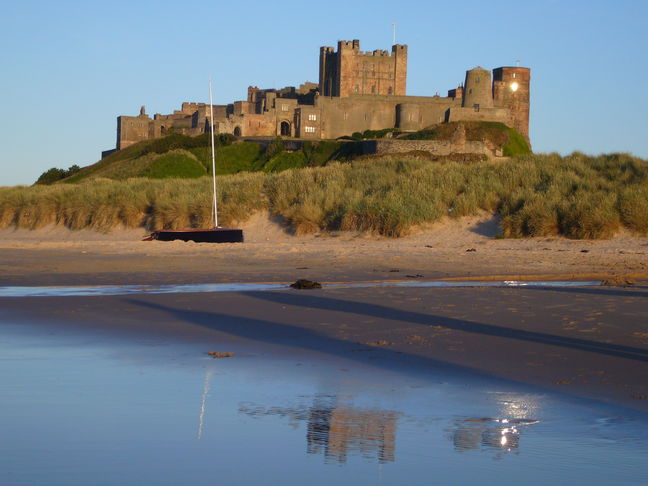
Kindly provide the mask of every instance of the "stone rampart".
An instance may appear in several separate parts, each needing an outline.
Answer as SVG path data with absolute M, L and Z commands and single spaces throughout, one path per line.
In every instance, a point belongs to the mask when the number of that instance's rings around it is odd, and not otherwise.
M 451 141 L 425 140 L 365 140 L 361 142 L 362 154 L 390 154 L 403 153 L 415 151 L 423 151 L 435 155 L 443 156 L 457 153 L 468 154 L 479 154 L 488 156 L 490 158 L 500 154 L 495 154 L 481 141 L 466 141 L 462 143 L 458 143 Z

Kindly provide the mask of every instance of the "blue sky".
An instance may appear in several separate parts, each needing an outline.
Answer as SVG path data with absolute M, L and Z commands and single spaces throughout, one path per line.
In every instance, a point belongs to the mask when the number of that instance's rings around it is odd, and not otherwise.
M 442 95 L 462 81 L 466 70 L 478 65 L 489 68 L 520 63 L 532 69 L 531 138 L 535 151 L 568 153 L 578 150 L 588 153 L 625 151 L 648 159 L 648 0 L 517 0 L 443 2 L 433 1 L 280 2 L 166 1 L 23 1 L 0 5 L 1 66 L 0 185 L 31 184 L 45 169 L 97 162 L 101 151 L 115 147 L 116 117 L 121 114 L 137 115 L 140 105 L 146 105 L 148 113 L 167 113 L 179 108 L 182 101 L 208 101 L 207 79 L 213 77 L 217 104 L 246 98 L 246 86 L 279 87 L 317 80 L 319 46 L 336 44 L 339 39 L 360 39 L 362 50 L 389 49 L 392 39 L 391 23 L 397 23 L 397 42 L 409 44 L 408 95 Z

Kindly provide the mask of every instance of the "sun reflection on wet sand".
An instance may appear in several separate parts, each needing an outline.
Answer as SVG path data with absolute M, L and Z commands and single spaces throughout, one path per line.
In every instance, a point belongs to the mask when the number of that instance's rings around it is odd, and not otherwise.
M 457 452 L 464 452 L 474 450 L 490 451 L 496 453 L 496 458 L 500 458 L 505 454 L 513 452 L 518 455 L 520 444 L 520 435 L 523 428 L 541 422 L 534 418 L 538 412 L 539 408 L 537 397 L 529 395 L 507 395 L 500 400 L 501 418 L 459 418 L 455 420 L 451 428 L 451 439 Z

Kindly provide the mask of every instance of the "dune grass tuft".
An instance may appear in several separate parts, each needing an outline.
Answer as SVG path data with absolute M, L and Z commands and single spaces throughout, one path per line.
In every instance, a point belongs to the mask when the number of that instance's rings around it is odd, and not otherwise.
M 648 162 L 626 154 L 611 154 L 594 157 L 576 153 L 564 157 L 555 154 L 522 156 L 505 161 L 465 164 L 451 161 L 435 162 L 415 157 L 397 156 L 330 164 L 326 166 L 265 172 L 245 172 L 219 177 L 218 186 L 220 223 L 226 225 L 243 221 L 257 210 L 268 210 L 289 222 L 298 234 L 338 230 L 363 231 L 393 237 L 405 236 L 415 226 L 436 221 L 447 216 L 454 218 L 488 212 L 499 214 L 502 237 L 517 237 L 561 235 L 572 238 L 608 238 L 622 227 L 643 235 L 648 234 Z M 209 227 L 212 219 L 211 179 L 207 176 L 193 179 L 156 179 L 136 178 L 120 181 L 99 178 L 76 184 L 0 188 L 0 227 L 38 228 L 50 224 L 60 224 L 72 229 L 90 228 L 105 230 L 115 226 L 162 228 Z M 297 152 L 291 157 L 309 157 L 307 153 Z M 275 161 L 279 166 L 285 156 L 280 153 Z M 197 158 L 189 158 L 200 166 Z

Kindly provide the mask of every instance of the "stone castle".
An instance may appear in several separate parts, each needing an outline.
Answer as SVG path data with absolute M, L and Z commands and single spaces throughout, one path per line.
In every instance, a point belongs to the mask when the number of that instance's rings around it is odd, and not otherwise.
M 337 51 L 332 47 L 320 47 L 319 84 L 307 82 L 297 88 L 263 89 L 253 86 L 248 87 L 247 100 L 224 105 L 213 105 L 213 125 L 216 133 L 227 133 L 243 137 L 291 137 L 308 140 L 333 139 L 369 129 L 374 130 L 394 128 L 400 131 L 416 131 L 438 123 L 457 121 L 498 121 L 516 129 L 529 140 L 530 69 L 523 67 L 498 67 L 491 72 L 478 66 L 466 72 L 464 84 L 448 91 L 447 97 L 435 96 L 406 96 L 408 46 L 395 44 L 390 52 L 383 50 L 361 52 L 359 40 L 338 42 Z M 210 131 L 210 104 L 185 102 L 180 109 L 169 115 L 155 114 L 151 120 L 142 106 L 139 116 L 119 116 L 117 120 L 117 151 L 140 141 L 157 138 L 173 132 L 196 135 Z

